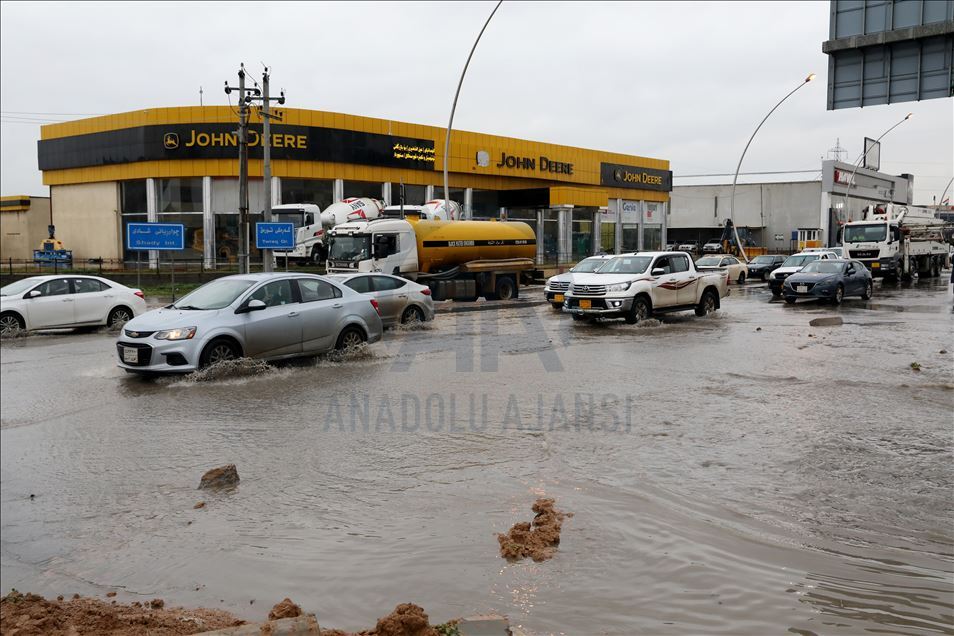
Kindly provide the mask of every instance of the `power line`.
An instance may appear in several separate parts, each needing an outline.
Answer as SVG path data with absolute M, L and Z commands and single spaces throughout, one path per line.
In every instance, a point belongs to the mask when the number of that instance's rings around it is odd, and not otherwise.
M 805 170 L 772 171 L 748 172 L 740 172 L 739 175 L 761 175 L 784 174 L 788 174 L 811 173 L 818 172 L 817 168 Z M 674 178 L 714 177 L 725 176 L 732 176 L 736 173 L 730 173 L 695 174 L 689 175 L 673 175 Z

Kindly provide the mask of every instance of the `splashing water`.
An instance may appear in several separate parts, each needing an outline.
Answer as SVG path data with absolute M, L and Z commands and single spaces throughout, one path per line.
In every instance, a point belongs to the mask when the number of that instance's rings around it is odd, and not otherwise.
M 259 376 L 273 370 L 272 366 L 261 360 L 244 357 L 239 359 L 226 360 L 210 365 L 186 376 L 183 381 L 193 383 L 218 381 Z

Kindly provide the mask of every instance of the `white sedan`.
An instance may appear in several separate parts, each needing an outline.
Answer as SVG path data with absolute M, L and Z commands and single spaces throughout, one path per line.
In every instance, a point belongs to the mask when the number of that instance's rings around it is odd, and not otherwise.
M 106 326 L 111 326 L 125 322 L 145 312 L 146 306 L 143 294 L 139 289 L 132 289 L 110 280 L 92 276 L 70 275 L 51 275 L 25 278 L 0 288 L 0 330 L 4 336 L 22 330 Z
M 723 268 L 728 270 L 729 280 L 743 284 L 748 276 L 748 267 L 746 263 L 742 262 L 737 258 L 731 255 L 711 255 L 701 258 L 695 262 L 696 268 L 700 270 L 709 270 Z

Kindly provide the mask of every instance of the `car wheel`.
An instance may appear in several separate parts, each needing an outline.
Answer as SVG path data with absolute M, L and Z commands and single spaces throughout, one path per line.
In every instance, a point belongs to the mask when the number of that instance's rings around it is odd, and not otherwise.
M 737 282 L 741 285 L 745 283 L 746 277 L 746 276 L 745 272 L 740 272 Z
M 626 324 L 637 324 L 640 322 L 649 318 L 651 313 L 648 301 L 642 297 L 638 297 L 634 299 L 632 307 L 629 313 L 625 317 Z
M 107 326 L 110 327 L 119 326 L 133 318 L 133 312 L 126 307 L 117 307 L 111 311 L 107 318 Z
M 356 327 L 348 327 L 340 334 L 335 347 L 338 350 L 347 350 L 358 346 L 366 341 L 366 337 L 362 331 Z
M 401 319 L 401 323 L 404 324 L 419 323 L 424 322 L 424 315 L 421 309 L 415 306 L 409 306 L 403 313 Z
M 210 365 L 238 358 L 240 357 L 240 352 L 235 344 L 228 339 L 220 338 L 212 341 L 204 348 L 200 356 L 200 362 L 199 367 L 204 368 Z
M 8 312 L 0 315 L 0 332 L 4 336 L 12 335 L 21 330 L 25 329 L 25 324 L 22 318 L 13 312 Z
M 797 300 L 797 297 L 791 296 L 785 296 L 785 302 L 788 304 L 795 304 Z
M 586 321 L 587 319 L 588 318 L 584 315 L 578 314 L 573 313 L 575 314 L 571 314 L 574 321 Z
M 860 297 L 864 300 L 868 300 L 872 298 L 873 292 L 873 284 L 870 280 L 866 282 L 865 290 Z
M 553 309 L 557 311 L 562 311 L 563 305 L 562 303 L 550 303 Z
M 844 298 L 844 289 L 843 285 L 839 284 L 836 289 L 835 294 L 832 300 L 835 305 L 841 304 Z
M 695 309 L 695 314 L 700 317 L 705 316 L 717 310 L 718 303 L 717 296 L 713 290 L 710 289 L 705 291 Z

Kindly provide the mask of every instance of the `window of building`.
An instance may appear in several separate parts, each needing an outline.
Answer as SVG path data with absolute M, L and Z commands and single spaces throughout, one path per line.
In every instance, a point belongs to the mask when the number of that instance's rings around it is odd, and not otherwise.
M 423 205 L 426 201 L 426 186 L 409 184 L 404 184 L 405 205 Z M 400 193 L 401 183 L 391 183 L 391 205 L 401 205 Z
M 615 251 L 615 244 L 616 224 L 612 222 L 601 223 L 600 250 L 608 254 L 613 254 Z
M 189 213 L 196 212 L 201 213 L 203 209 L 203 189 L 201 176 L 194 178 L 174 178 L 157 180 L 158 200 L 158 213 Z
M 557 263 L 559 258 L 559 212 L 555 210 L 545 210 L 543 213 L 543 225 L 542 232 L 538 233 L 537 238 L 538 241 L 543 240 L 543 258 L 544 264 L 549 263 Z
M 657 251 L 662 249 L 662 225 L 645 225 L 643 232 L 643 249 L 649 251 Z
M 500 205 L 498 192 L 493 190 L 475 190 L 472 191 L 472 215 L 474 219 L 489 219 L 498 217 Z
M 595 224 L 594 219 L 595 211 L 587 208 L 574 208 L 571 212 L 572 233 L 571 238 L 571 254 L 570 256 L 573 261 L 578 261 L 592 255 L 592 247 L 594 243 L 594 236 Z
M 140 213 L 145 214 L 147 211 L 147 189 L 145 180 L 138 180 L 136 181 L 124 181 L 120 183 L 121 201 L 121 214 Z
M 344 181 L 344 194 L 345 198 L 370 198 L 382 200 L 382 184 L 378 182 L 348 181 Z
M 281 178 L 281 203 L 286 204 L 296 204 L 309 203 L 318 205 L 322 210 L 333 203 L 334 180 L 287 179 Z

